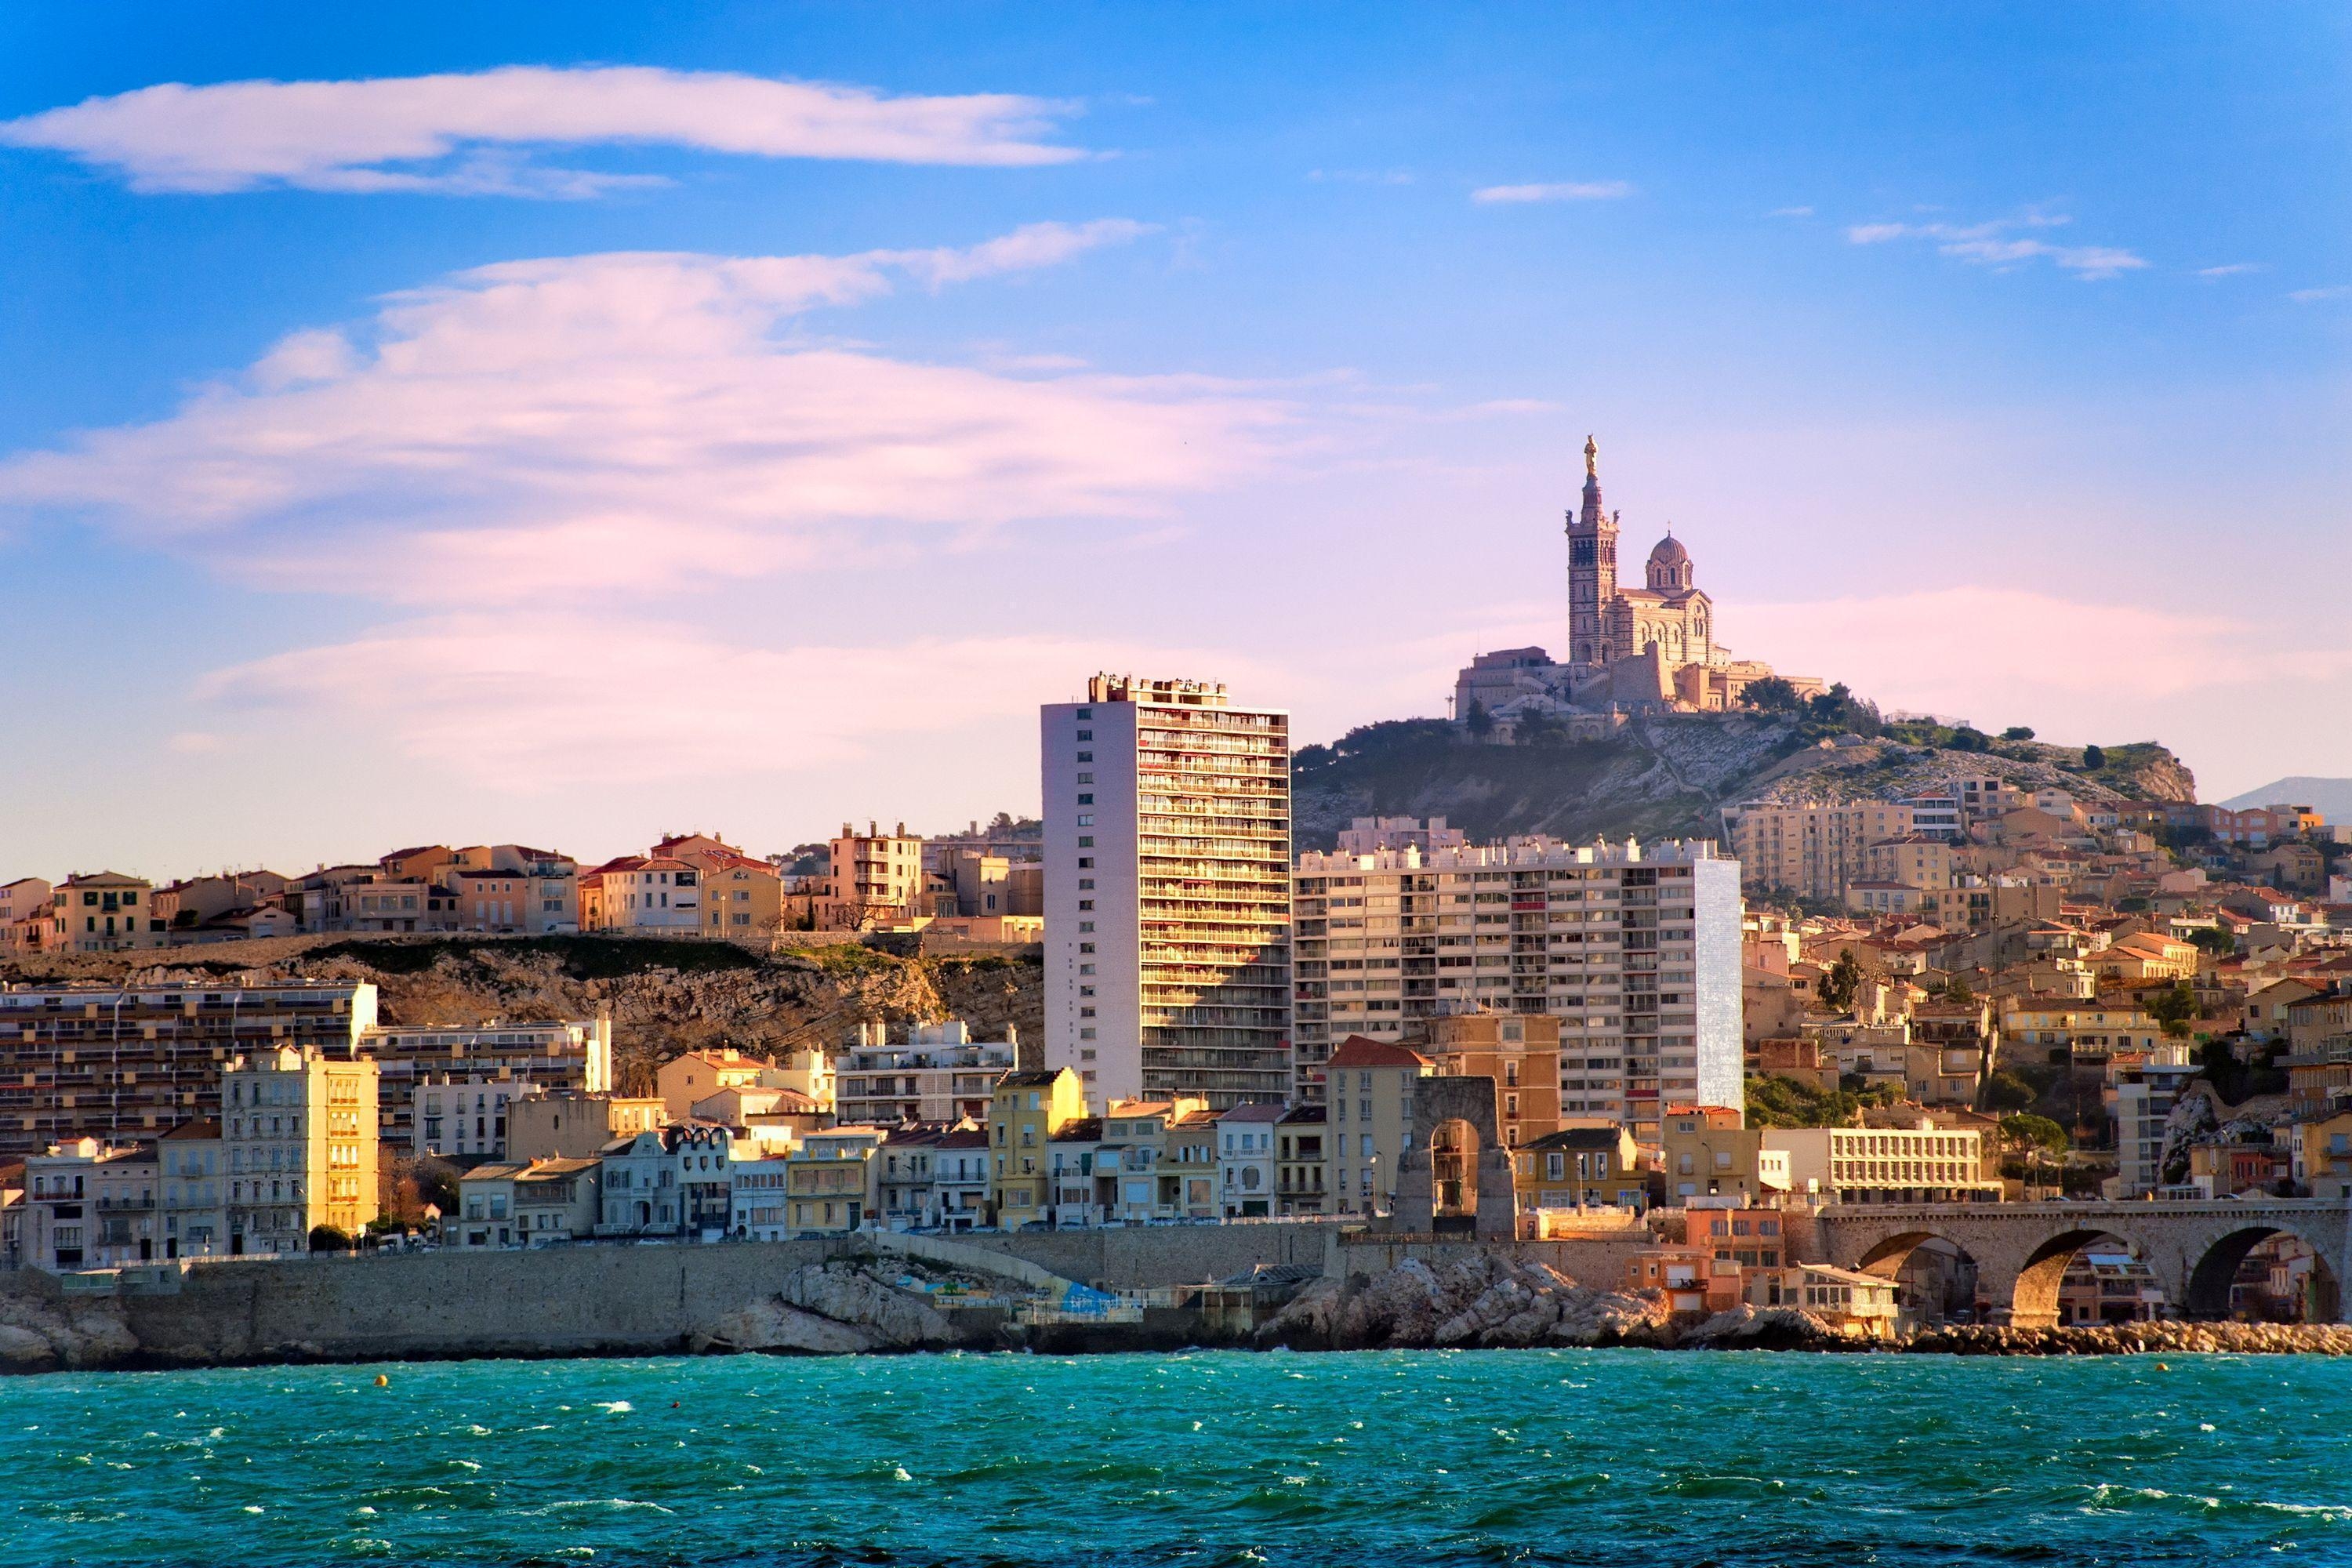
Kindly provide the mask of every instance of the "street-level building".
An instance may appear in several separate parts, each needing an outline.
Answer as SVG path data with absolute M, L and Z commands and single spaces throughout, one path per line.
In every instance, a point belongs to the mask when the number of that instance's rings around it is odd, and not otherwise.
M 539 1248 L 594 1236 L 601 1218 L 600 1161 L 593 1159 L 559 1158 L 546 1160 L 485 1163 L 461 1176 L 459 1215 L 444 1219 L 444 1244 L 457 1249 Z

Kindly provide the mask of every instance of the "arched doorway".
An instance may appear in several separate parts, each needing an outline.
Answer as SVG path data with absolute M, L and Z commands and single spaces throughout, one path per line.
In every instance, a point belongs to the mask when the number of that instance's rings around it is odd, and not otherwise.
M 2079 1228 L 2061 1233 L 2037 1247 L 2020 1270 L 2009 1305 L 2011 1323 L 2027 1327 L 2111 1324 L 2174 1317 L 2178 1310 L 2162 1282 L 2128 1241 L 2109 1232 Z
M 2341 1287 L 2323 1256 L 2290 1232 L 2258 1225 L 2244 1226 L 2214 1241 L 2196 1262 L 2189 1276 L 2183 1312 L 2192 1319 L 2333 1322 L 2341 1321 Z
M 1441 1122 L 1432 1132 L 1429 1143 L 1433 1216 L 1436 1229 L 1469 1228 L 1475 1226 L 1478 1198 L 1477 1173 L 1481 1143 L 1477 1131 L 1466 1120 L 1453 1118 Z

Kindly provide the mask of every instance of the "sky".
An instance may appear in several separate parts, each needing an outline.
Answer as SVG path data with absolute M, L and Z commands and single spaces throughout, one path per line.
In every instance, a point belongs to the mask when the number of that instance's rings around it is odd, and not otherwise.
M 2070 742 L 2163 740 L 2215 800 L 2284 774 L 2352 774 L 2352 637 L 2336 585 L 2352 576 L 2352 14 L 2332 5 L 1143 6 L 42 5 L 0 10 L 0 566 L 11 758 L 0 773 L 0 879 L 109 868 L 156 877 L 371 858 L 403 843 L 523 840 L 599 860 L 670 831 L 713 830 L 763 854 L 871 818 L 930 832 L 1037 804 L 1036 713 L 1100 668 L 1225 680 L 1239 701 L 1288 708 L 1301 743 L 1381 719 L 1443 714 L 1454 669 L 1481 649 L 1565 640 L 1565 540 L 1590 433 L 1629 570 L 1671 523 L 1733 649 L 1880 700 Z

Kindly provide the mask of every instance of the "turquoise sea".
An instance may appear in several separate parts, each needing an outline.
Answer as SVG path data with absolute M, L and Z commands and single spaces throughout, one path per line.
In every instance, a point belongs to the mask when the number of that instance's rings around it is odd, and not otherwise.
M 2313 1358 L 1976 1359 L 1610 1352 L 1038 1357 L 1030 1355 L 480 1363 L 52 1376 L 0 1382 L 0 1565 L 131 1564 L 1937 1564 L 2352 1563 L 2352 1363 Z

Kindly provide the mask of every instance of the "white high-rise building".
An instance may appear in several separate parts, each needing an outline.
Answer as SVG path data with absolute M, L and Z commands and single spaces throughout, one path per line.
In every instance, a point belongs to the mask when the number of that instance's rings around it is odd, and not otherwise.
M 1354 855 L 1309 851 L 1298 857 L 1295 894 L 1297 1098 L 1309 1103 L 1325 1100 L 1323 1064 L 1349 1035 L 1397 1042 L 1419 1021 L 1468 1005 L 1560 1016 L 1560 1113 L 1565 1117 L 1609 1117 L 1654 1140 L 1664 1105 L 1676 1103 L 1738 1107 L 1743 1104 L 1740 868 L 1706 841 L 1574 845 L 1536 836 L 1497 845 L 1391 849 Z
M 1202 1095 L 1213 1109 L 1285 1099 L 1291 1089 L 1289 924 L 1290 798 L 1287 714 L 1230 706 L 1223 685 L 1101 675 L 1089 679 L 1087 701 L 1047 705 L 1042 710 L 1046 960 L 1045 1065 L 1078 1072 L 1089 1104 L 1098 1110 L 1120 1099 Z

